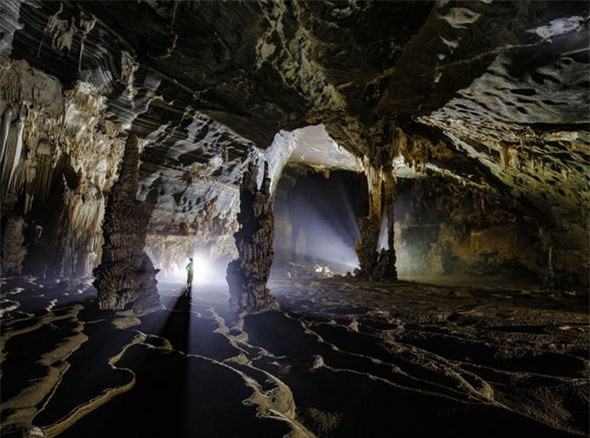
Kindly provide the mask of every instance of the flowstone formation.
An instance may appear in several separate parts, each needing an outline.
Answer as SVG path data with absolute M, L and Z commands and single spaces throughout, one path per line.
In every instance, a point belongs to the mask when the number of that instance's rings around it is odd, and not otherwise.
M 92 291 L 65 296 L 62 288 L 46 287 L 13 278 L 3 284 L 11 305 L 2 307 L 2 437 L 169 437 L 172 423 L 177 436 L 198 436 L 201 430 L 214 437 L 333 437 L 382 436 L 385 429 L 406 437 L 452 436 L 456 438 L 541 437 L 561 438 L 588 437 L 588 301 L 560 293 L 548 297 L 545 292 L 525 289 L 445 287 L 399 282 L 393 294 L 389 284 L 336 280 L 291 281 L 273 283 L 273 291 L 285 312 L 263 312 L 244 316 L 238 324 L 219 297 L 227 288 L 218 284 L 193 303 L 192 312 L 183 312 L 176 285 L 162 284 L 162 300 L 167 308 L 140 320 L 128 315 L 106 316 L 91 306 Z M 433 421 L 422 421 L 426 411 Z
M 227 280 L 229 287 L 231 307 L 235 310 L 255 311 L 273 309 L 278 309 L 278 305 L 266 286 L 274 256 L 273 244 L 274 236 L 274 217 L 272 209 L 272 199 L 270 193 L 270 179 L 268 175 L 268 166 L 265 162 L 264 174 L 261 189 L 257 186 L 258 168 L 255 163 L 251 163 L 244 174 L 240 190 L 240 211 L 236 217 L 241 227 L 234 235 L 238 252 L 238 259 L 231 261 L 227 269 Z
M 122 156 L 124 143 L 118 136 L 121 126 L 106 116 L 106 100 L 97 88 L 87 83 L 79 82 L 67 90 L 58 79 L 34 69 L 25 61 L 0 59 L 0 110 L 2 122 L 0 133 L 1 158 L 2 242 L 2 266 L 4 275 L 20 274 L 31 275 L 47 281 L 90 277 L 100 255 L 102 240 L 100 227 L 104 214 L 104 193 L 109 191 L 116 178 L 117 164 Z
M 139 140 L 135 134 L 131 134 L 127 139 L 119 178 L 113 187 L 107 204 L 103 226 L 104 241 L 102 262 L 94 271 L 95 278 L 94 285 L 98 291 L 98 304 L 101 309 L 122 310 L 128 305 L 132 305 L 133 309 L 140 312 L 160 305 L 155 276 L 158 270 L 154 268 L 150 259 L 143 251 L 152 207 L 148 204 L 135 200 L 138 186 Z

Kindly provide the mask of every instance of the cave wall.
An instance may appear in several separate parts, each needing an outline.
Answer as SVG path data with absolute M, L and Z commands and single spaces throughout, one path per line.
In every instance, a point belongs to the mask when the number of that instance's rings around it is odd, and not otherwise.
M 422 179 L 418 180 L 401 180 L 401 193 L 396 201 L 396 252 L 398 256 L 397 265 L 402 277 L 411 278 L 429 277 L 434 279 L 446 276 L 477 281 L 492 276 L 517 283 L 522 282 L 550 287 L 572 288 L 584 291 L 588 286 L 588 244 L 583 240 L 576 242 L 560 238 L 554 240 L 544 227 L 546 222 L 515 203 L 507 205 L 493 193 L 468 187 L 443 179 Z
M 66 276 L 90 277 L 93 268 L 100 258 L 102 241 L 100 226 L 104 213 L 104 193 L 108 191 L 116 178 L 116 170 L 123 153 L 123 141 L 117 137 L 122 127 L 106 118 L 105 98 L 91 85 L 80 82 L 70 89 L 65 89 L 57 79 L 32 68 L 24 61 L 10 61 L 3 58 L 0 62 L 0 98 L 2 156 L 3 270 L 4 274 L 28 274 L 40 277 L 60 278 Z
M 27 274 L 48 279 L 89 278 L 101 259 L 103 240 L 101 225 L 104 215 L 106 199 L 117 176 L 117 170 L 123 155 L 125 135 L 129 128 L 126 122 L 113 117 L 103 92 L 89 82 L 77 81 L 68 88 L 58 79 L 30 66 L 26 61 L 15 61 L 2 58 L 0 77 L 3 158 L 2 163 L 2 266 L 4 275 Z M 275 185 L 294 147 L 292 134 L 285 131 L 278 133 L 272 145 L 263 151 L 204 114 L 196 113 L 182 129 L 164 124 L 142 140 L 137 199 L 153 207 L 147 230 L 145 251 L 165 276 L 174 273 L 192 253 L 203 252 L 213 260 L 229 260 L 237 255 L 233 234 L 239 229 L 236 217 L 239 210 L 239 186 L 245 167 L 252 162 L 261 168 L 268 162 L 271 183 Z M 162 152 L 162 139 L 170 140 L 170 136 L 177 136 L 173 148 Z
M 322 123 L 332 138 L 368 166 L 396 178 L 440 178 L 485 194 L 514 216 L 532 218 L 540 244 L 539 255 L 551 260 L 557 285 L 587 281 L 588 192 L 588 2 L 307 2 L 242 2 L 228 5 L 222 2 L 67 2 L 4 0 L 1 9 L 0 55 L 3 269 L 8 273 L 30 273 L 43 276 L 88 276 L 101 254 L 100 226 L 106 196 L 114 182 L 126 135 L 134 131 L 143 141 L 137 198 L 154 206 L 146 238 L 146 250 L 170 270 L 196 248 L 208 248 L 216 255 L 236 255 L 232 235 L 236 230 L 240 180 L 249 162 L 269 162 L 269 173 L 277 176 L 292 151 L 286 130 L 280 143 L 271 142 L 280 130 Z M 466 245 L 465 232 L 457 233 L 451 220 L 445 247 Z M 476 238 L 491 245 L 486 233 Z
M 184 275 L 184 266 L 188 257 L 197 253 L 209 259 L 211 263 L 225 271 L 225 264 L 238 256 L 234 235 L 239 229 L 238 216 L 240 209 L 240 186 L 244 174 L 251 165 L 258 167 L 257 184 L 261 185 L 266 171 L 272 194 L 295 147 L 295 135 L 288 131 L 281 131 L 276 134 L 271 145 L 263 150 L 203 114 L 198 114 L 186 130 L 187 137 L 177 140 L 176 148 L 188 151 L 185 155 L 192 154 L 193 158 L 185 158 L 189 164 L 175 163 L 171 152 L 157 151 L 162 145 L 152 138 L 142 151 L 141 181 L 137 196 L 154 206 L 148 229 L 146 241 L 146 251 L 162 270 L 163 277 L 173 277 L 180 270 Z M 215 275 L 220 278 L 226 276 L 216 269 Z
M 518 148 L 514 147 L 483 147 L 449 132 L 434 134 L 423 127 L 401 125 L 395 127 L 395 142 L 398 153 L 393 162 L 398 178 L 418 179 L 417 184 L 427 184 L 421 180 L 431 180 L 430 184 L 438 189 L 414 189 L 420 194 L 425 193 L 432 211 L 439 211 L 439 219 L 432 218 L 423 224 L 427 234 L 441 232 L 438 222 L 446 224 L 440 238 L 432 241 L 434 248 L 420 253 L 430 253 L 431 262 L 425 264 L 431 272 L 454 272 L 450 265 L 472 266 L 461 270 L 478 275 L 485 271 L 482 264 L 489 263 L 492 271 L 513 270 L 516 266 L 524 267 L 527 274 L 533 273 L 546 286 L 585 288 L 589 283 L 588 198 L 589 194 L 585 187 L 584 168 L 576 152 L 558 161 L 553 157 L 562 153 L 558 150 L 564 147 L 573 148 L 560 140 L 550 143 L 535 135 L 521 138 L 524 146 Z M 526 149 L 528 140 L 536 145 L 529 154 Z M 541 153 L 541 147 L 552 152 L 547 154 Z M 399 219 L 402 229 L 405 220 Z
M 394 201 L 396 266 L 403 278 L 456 278 L 476 282 L 494 277 L 513 282 L 525 282 L 546 287 L 572 288 L 583 292 L 588 284 L 588 244 L 583 226 L 577 227 L 575 223 L 588 217 L 581 204 L 566 202 L 556 204 L 550 211 L 510 192 L 503 180 L 490 178 L 484 167 L 478 166 L 477 162 L 461 154 L 459 149 L 448 138 L 441 136 L 436 140 L 420 134 L 408 134 L 399 125 L 395 130 L 396 155 L 393 160 L 397 180 Z M 288 209 L 289 197 L 299 178 L 305 178 L 306 171 L 289 168 L 279 183 L 275 208 L 277 237 L 275 243 L 277 267 L 272 271 L 282 274 L 313 276 L 314 264 L 307 260 L 309 270 L 297 272 L 297 264 L 304 266 L 306 261 L 297 255 L 297 251 L 304 252 L 308 238 L 306 232 L 298 229 Z M 557 220 L 553 213 L 578 207 L 577 216 Z M 388 247 L 382 214 L 380 219 L 381 233 L 378 248 Z M 356 191 L 355 196 L 367 210 L 370 198 L 365 184 L 365 192 L 362 197 Z M 304 197 L 312 198 L 321 191 L 319 183 L 313 195 L 309 189 Z M 338 194 L 332 190 L 321 195 L 333 198 Z M 356 218 L 363 217 L 367 213 L 357 209 Z M 541 169 L 530 168 L 528 172 L 545 172 Z M 510 172 L 510 167 L 505 165 L 504 172 Z M 503 166 L 499 156 L 497 166 Z M 335 229 L 337 221 L 331 220 Z M 280 270 L 279 265 L 289 268 Z

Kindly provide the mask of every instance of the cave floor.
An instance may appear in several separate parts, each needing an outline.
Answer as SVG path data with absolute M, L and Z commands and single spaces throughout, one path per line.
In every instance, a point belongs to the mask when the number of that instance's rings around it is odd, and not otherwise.
M 181 297 L 182 284 L 159 283 L 164 309 L 138 317 L 128 312 L 98 311 L 94 299 L 96 291 L 86 283 L 43 286 L 31 278 L 2 279 L 2 359 L 1 402 L 2 436 L 22 436 L 22 430 L 34 431 L 31 436 L 87 437 L 279 437 L 283 436 L 354 437 L 433 437 L 588 436 L 589 404 L 589 333 L 588 298 L 561 293 L 520 288 L 437 286 L 407 282 L 372 284 L 343 279 L 274 282 L 269 286 L 283 310 L 242 316 L 229 312 L 226 285 L 195 285 L 190 298 Z

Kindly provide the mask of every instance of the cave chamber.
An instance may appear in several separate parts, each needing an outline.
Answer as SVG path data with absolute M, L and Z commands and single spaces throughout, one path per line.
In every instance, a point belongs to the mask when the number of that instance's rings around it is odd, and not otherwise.
M 85 1 L 3 0 L 0 4 L 0 431 L 1 437 L 272 437 L 443 436 L 495 438 L 499 436 L 588 437 L 590 232 L 589 2 L 585 1 L 199 1 Z M 189 257 L 194 260 L 193 287 L 187 287 Z

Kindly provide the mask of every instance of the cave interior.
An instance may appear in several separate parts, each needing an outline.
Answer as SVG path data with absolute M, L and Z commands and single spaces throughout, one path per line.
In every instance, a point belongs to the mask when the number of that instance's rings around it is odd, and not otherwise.
M 583 437 L 590 433 L 590 288 L 590 5 L 587 1 L 411 0 L 91 1 L 2 0 L 0 7 L 1 270 L 0 275 L 0 429 L 2 437 L 371 437 L 378 436 Z

